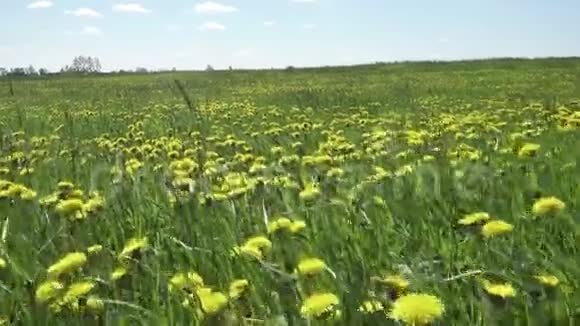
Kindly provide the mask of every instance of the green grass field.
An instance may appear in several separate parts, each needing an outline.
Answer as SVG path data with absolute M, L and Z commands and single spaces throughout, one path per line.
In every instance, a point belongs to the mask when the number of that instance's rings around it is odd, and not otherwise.
M 230 71 L 0 80 L 0 325 L 434 325 L 578 325 L 580 321 L 580 168 L 580 59 L 505 60 L 444 63 L 408 63 L 282 71 Z

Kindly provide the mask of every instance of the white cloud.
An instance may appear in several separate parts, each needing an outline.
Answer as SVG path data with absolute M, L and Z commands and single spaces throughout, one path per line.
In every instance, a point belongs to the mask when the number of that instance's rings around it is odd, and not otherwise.
M 79 34 L 95 36 L 99 36 L 103 35 L 103 33 L 99 28 L 92 26 L 85 26 L 81 31 L 81 33 Z
M 271 26 L 275 24 L 275 22 L 273 21 L 267 21 L 263 22 L 263 25 L 266 26 Z
M 116 11 L 120 12 L 139 13 L 143 13 L 145 14 L 153 12 L 151 10 L 146 8 L 142 5 L 138 3 L 119 3 L 121 4 L 116 4 L 113 6 L 113 10 Z
M 213 14 L 226 13 L 230 13 L 238 11 L 237 7 L 222 4 L 210 1 L 205 2 L 194 5 L 194 11 L 200 14 Z
M 89 17 L 98 18 L 103 16 L 98 12 L 90 8 L 77 8 L 79 9 L 71 10 L 65 10 L 64 14 L 68 15 L 72 15 L 78 17 Z
M 442 37 L 437 40 L 441 43 L 448 43 L 450 40 L 449 39 L 445 37 Z
M 33 2 L 29 4 L 28 4 L 27 8 L 30 9 L 48 8 L 53 6 L 53 2 L 46 0 L 41 0 Z
M 226 26 L 216 22 L 206 22 L 201 25 L 200 25 L 199 29 L 203 31 L 221 31 L 226 30 Z

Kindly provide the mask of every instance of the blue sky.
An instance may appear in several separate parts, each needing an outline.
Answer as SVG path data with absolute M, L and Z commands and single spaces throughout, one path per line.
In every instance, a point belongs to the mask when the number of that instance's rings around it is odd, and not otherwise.
M 352 64 L 379 61 L 478 58 L 504 56 L 580 56 L 580 0 L 409 0 L 405 1 L 375 0 L 139 0 L 125 2 L 114 0 L 0 0 L 0 68 L 32 65 L 56 70 L 69 62 L 76 54 L 98 56 L 106 70 L 138 67 L 159 68 L 200 69 L 211 63 L 215 68 L 231 66 L 243 68 Z

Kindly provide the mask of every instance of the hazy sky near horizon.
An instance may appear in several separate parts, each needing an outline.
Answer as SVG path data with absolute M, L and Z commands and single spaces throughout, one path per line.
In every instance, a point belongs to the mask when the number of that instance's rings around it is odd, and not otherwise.
M 402 1 L 380 0 L 218 0 L 214 1 L 166 0 L 131 0 L 126 2 L 114 0 L 0 0 L 0 67 L 34 66 L 57 70 L 77 55 L 99 56 L 105 70 L 140 67 L 153 68 L 201 69 L 210 63 L 215 67 L 257 68 L 352 64 L 379 61 L 505 57 L 580 56 L 580 0 L 412 0 Z

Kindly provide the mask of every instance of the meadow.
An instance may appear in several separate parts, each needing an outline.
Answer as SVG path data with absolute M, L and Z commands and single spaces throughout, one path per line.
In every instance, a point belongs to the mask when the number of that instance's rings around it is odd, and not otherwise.
M 67 76 L 0 81 L 0 325 L 560 325 L 580 325 L 580 169 L 580 59 L 496 60 L 446 63 L 405 63 L 329 68 L 256 71 L 183 72 L 139 75 Z

